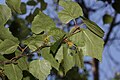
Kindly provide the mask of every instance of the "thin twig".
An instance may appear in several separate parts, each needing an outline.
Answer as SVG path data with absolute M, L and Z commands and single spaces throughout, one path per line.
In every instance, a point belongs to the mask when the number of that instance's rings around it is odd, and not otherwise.
M 20 55 L 16 56 L 9 60 L 5 61 L 0 61 L 1 66 L 2 65 L 14 63 L 21 58 L 25 56 L 28 56 L 33 54 L 33 53 L 38 51 L 45 47 L 50 47 L 50 46 L 43 44 L 44 45 L 37 48 L 39 49 L 36 49 L 36 50 L 32 52 L 27 54 L 23 54 L 24 51 L 22 51 Z M 24 48 L 24 49 L 25 50 L 27 47 Z M 22 48 L 21 47 L 21 49 L 22 49 Z

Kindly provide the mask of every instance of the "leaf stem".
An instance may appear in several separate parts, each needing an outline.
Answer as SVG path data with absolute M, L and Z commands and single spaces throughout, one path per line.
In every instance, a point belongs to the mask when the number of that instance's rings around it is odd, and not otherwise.
M 74 20 L 75 27 L 78 26 L 76 20 L 74 18 L 73 22 Z

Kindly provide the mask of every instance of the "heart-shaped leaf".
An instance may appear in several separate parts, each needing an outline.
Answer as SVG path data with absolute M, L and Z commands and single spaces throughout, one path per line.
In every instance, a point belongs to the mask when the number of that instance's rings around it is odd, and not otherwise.
M 84 56 L 87 56 L 85 55 L 90 56 L 97 59 L 101 61 L 102 59 L 102 54 L 104 42 L 102 38 L 101 40 L 101 38 L 97 36 L 89 30 L 87 29 L 81 29 L 81 32 L 80 32 L 76 34 L 74 35 L 76 35 L 81 39 L 82 39 L 82 41 L 80 40 L 79 44 L 80 43 L 83 43 L 84 40 L 84 45 L 82 46 L 78 46 L 80 50 L 82 50 Z
M 13 12 L 21 13 L 20 7 L 21 5 L 21 0 L 6 0 L 6 4 L 10 7 Z
M 63 23 L 67 23 L 74 19 L 80 17 L 78 16 L 83 16 L 82 7 L 81 9 L 80 5 L 75 2 L 69 1 L 61 1 L 59 2 L 60 6 L 62 6 L 64 8 L 60 13 L 59 11 L 58 16 Z
M 54 55 L 50 54 L 50 48 L 49 47 L 47 48 L 48 47 L 42 49 L 42 56 L 43 58 L 51 63 L 51 67 L 52 65 L 57 71 L 59 68 L 59 64 L 53 56 Z
M 0 26 L 3 26 L 8 20 L 11 16 L 11 11 L 9 7 L 5 5 L 1 5 L 0 3 Z
M 48 16 L 41 12 L 39 12 L 39 14 L 35 16 L 35 17 L 32 23 L 32 28 L 31 29 L 33 33 L 38 34 L 42 32 L 43 31 L 49 31 L 50 29 L 51 28 L 56 26 L 52 19 Z
M 30 73 L 34 76 L 40 80 L 45 80 L 46 78 L 50 73 L 51 67 L 50 63 L 46 60 L 35 60 L 31 62 L 29 68 Z
M 9 39 L 5 39 L 4 41 L 0 43 L 0 53 L 2 54 L 6 54 L 13 53 L 17 48 L 19 44 Z
M 23 74 L 22 76 L 22 71 L 19 67 L 19 66 L 12 64 L 7 64 L 9 65 L 5 65 L 4 68 L 5 75 L 7 76 L 9 80 L 22 80 Z

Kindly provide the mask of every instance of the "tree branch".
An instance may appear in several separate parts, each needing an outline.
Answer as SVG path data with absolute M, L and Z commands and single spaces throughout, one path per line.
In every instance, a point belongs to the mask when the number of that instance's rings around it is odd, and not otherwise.
M 23 51 L 23 48 L 21 54 L 12 58 L 12 59 L 6 61 L 0 61 L 0 65 L 11 64 L 11 63 L 16 63 L 16 61 L 25 56 L 29 56 L 32 55 L 33 53 L 38 51 L 41 50 L 42 48 L 45 48 L 45 47 L 51 47 L 45 44 L 43 44 L 42 46 L 38 47 L 39 48 L 32 52 L 27 54 L 23 54 L 24 51 Z M 24 50 L 25 50 L 25 49 Z
M 115 22 L 117 15 L 117 13 L 115 13 L 115 15 L 111 24 L 108 32 L 104 41 L 105 42 L 104 45 L 106 45 L 112 32 L 115 25 L 116 25 Z

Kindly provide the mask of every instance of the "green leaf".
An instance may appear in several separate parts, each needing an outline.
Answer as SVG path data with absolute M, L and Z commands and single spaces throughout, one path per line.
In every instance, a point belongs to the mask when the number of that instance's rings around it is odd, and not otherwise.
M 0 44 L 2 42 L 1 38 L 0 40 Z
M 63 48 L 63 65 L 65 73 L 66 74 L 68 70 L 69 70 L 73 67 L 74 67 L 75 64 L 73 56 L 71 54 L 71 50 L 66 47 L 68 46 L 64 45 Z
M 7 54 L 12 53 L 17 49 L 18 45 L 18 43 L 16 43 L 13 41 L 9 39 L 5 39 L 0 45 L 0 53 L 3 54 Z
M 97 24 L 92 21 L 91 21 L 86 18 L 81 16 L 82 21 L 85 23 L 88 29 L 98 36 L 102 38 L 104 36 L 104 32 Z
M 8 20 L 11 16 L 11 11 L 9 7 L 5 5 L 1 5 L 0 3 L 0 26 L 4 25 Z
M 7 60 L 4 56 L 0 54 L 0 61 L 4 61 Z
M 31 29 L 33 33 L 38 34 L 42 32 L 43 31 L 49 31 L 50 29 L 51 28 L 56 26 L 52 19 L 48 16 L 41 12 L 38 12 L 40 13 L 36 16 L 35 17 L 32 23 L 32 28 Z
M 34 17 L 34 15 L 30 13 L 27 17 L 26 15 L 26 20 L 30 23 L 33 21 Z
M 21 70 L 28 70 L 28 62 L 26 57 L 27 56 L 23 57 L 17 60 L 16 63 L 17 61 L 17 67 L 18 65 Z M 16 57 L 17 56 L 18 56 L 22 54 L 22 52 L 18 50 L 15 52 Z
M 59 67 L 59 64 L 53 56 L 54 55 L 50 54 L 50 48 L 48 47 L 42 49 L 42 54 L 41 54 L 43 58 L 51 63 L 51 67 L 52 65 L 57 71 Z
M 44 41 L 45 36 L 41 35 L 34 35 L 30 37 L 25 40 L 24 39 L 22 43 L 26 44 L 32 51 L 34 51 L 43 44 L 43 39 Z
M 43 43 L 42 41 L 36 41 L 34 40 L 30 42 L 27 46 L 33 51 L 37 50 Z
M 0 54 L 0 62 L 3 62 L 7 60 L 4 56 Z M 0 69 L 4 67 L 4 64 L 0 64 Z
M 81 47 L 85 46 L 85 43 L 81 36 L 83 35 L 81 34 L 77 34 L 79 33 L 73 35 L 69 38 L 76 46 L 80 46 Z
M 55 27 L 53 29 L 52 27 L 48 33 L 50 35 L 56 40 L 58 40 L 65 35 L 65 32 L 59 28 Z
M 73 1 L 71 0 L 65 0 L 68 1 Z
M 10 65 L 5 65 L 4 68 L 4 72 L 6 76 L 7 76 L 9 80 L 21 80 L 23 76 L 22 73 L 22 72 L 18 66 L 13 64 L 8 64 Z
M 46 9 L 47 7 L 47 3 L 43 0 L 38 1 L 41 3 L 41 9 L 40 7 L 41 11 L 42 11 Z
M 79 68 L 83 68 L 84 66 L 83 55 L 82 50 L 80 51 L 76 50 L 78 51 L 74 51 L 73 56 L 75 63 L 75 65 L 79 67 Z M 72 50 L 72 52 L 73 52 L 73 51 Z
M 6 4 L 10 7 L 13 12 L 21 13 L 20 6 L 21 4 L 21 0 L 6 0 Z
M 21 80 L 30 80 L 30 77 L 26 77 Z
M 80 35 L 79 38 L 80 36 L 82 40 L 83 39 L 85 44 L 86 45 L 82 47 L 78 47 L 82 50 L 83 54 L 84 55 L 90 56 L 97 59 L 101 61 L 102 59 L 102 54 L 104 43 L 103 39 L 102 39 L 94 34 L 90 31 L 88 29 L 84 30 L 86 29 L 82 29 L 82 30 L 80 33 L 76 33 Z
M 46 60 L 35 60 L 31 62 L 30 63 L 29 70 L 31 74 L 40 80 L 45 80 L 48 75 L 50 74 L 50 70 L 52 69 L 50 63 Z
M 29 0 L 27 3 L 27 5 L 34 6 L 38 4 L 33 0 Z
M 26 38 L 26 36 L 27 38 L 29 34 L 30 36 L 30 28 L 29 28 L 24 24 L 26 24 L 24 19 L 18 18 L 19 19 L 15 19 L 11 24 L 9 27 L 9 29 L 11 32 L 13 36 L 17 37 L 20 41 Z
M 54 43 L 50 48 L 51 52 L 53 55 L 54 56 L 55 56 L 58 50 L 62 44 L 63 40 L 65 36 L 66 35 L 62 36 L 62 38 L 61 38 Z
M 22 1 L 20 8 L 22 14 L 25 14 L 27 12 L 26 8 L 26 4 L 23 2 Z
M 16 36 L 20 36 L 17 38 L 20 40 L 22 40 L 26 38 L 30 35 L 31 31 L 27 26 L 21 26 L 20 30 L 21 28 L 21 30 L 19 34 Z
M 38 8 L 36 8 L 33 13 L 34 17 L 35 16 L 39 13 L 40 9 Z
M 27 58 L 23 57 L 16 61 L 18 64 L 17 64 L 21 70 L 28 70 L 28 63 Z
M 23 40 L 23 43 L 27 45 L 32 41 L 43 41 L 46 36 L 42 35 L 33 35 L 27 38 L 28 39 Z
M 59 63 L 61 63 L 63 59 L 63 46 L 61 46 L 56 54 L 55 59 L 58 60 Z
M 10 29 L 3 27 L 5 26 L 0 26 L 0 39 L 3 40 L 8 39 L 12 40 L 17 43 L 18 43 L 18 39 L 13 36 L 9 30 Z
M 60 6 L 62 6 L 64 8 L 60 13 L 59 11 L 58 16 L 63 23 L 67 23 L 74 19 L 80 17 L 78 16 L 83 16 L 82 7 L 81 9 L 80 5 L 75 2 L 69 1 L 61 1 L 59 2 Z
M 103 17 L 103 20 L 104 24 L 108 24 L 112 22 L 113 21 L 113 17 L 111 15 L 107 14 L 106 13 Z

